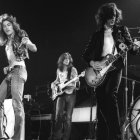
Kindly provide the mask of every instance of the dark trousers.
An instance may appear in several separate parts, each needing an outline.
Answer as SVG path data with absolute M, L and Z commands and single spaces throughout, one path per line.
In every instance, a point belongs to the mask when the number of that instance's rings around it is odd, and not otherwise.
M 117 98 L 118 89 L 121 81 L 122 71 L 123 70 L 117 70 L 117 69 L 112 71 L 107 74 L 105 79 L 101 85 L 97 87 L 96 91 L 97 103 L 98 108 L 97 111 L 97 117 L 98 121 L 97 128 L 97 140 L 119 140 L 119 138 L 117 138 L 121 136 L 120 128 L 119 115 L 118 103 Z
M 69 140 L 70 136 L 71 128 L 71 122 L 73 110 L 75 104 L 76 98 L 76 94 L 74 93 L 69 95 L 68 94 L 64 94 L 57 99 L 55 107 L 55 120 L 54 125 L 53 132 L 51 140 Z

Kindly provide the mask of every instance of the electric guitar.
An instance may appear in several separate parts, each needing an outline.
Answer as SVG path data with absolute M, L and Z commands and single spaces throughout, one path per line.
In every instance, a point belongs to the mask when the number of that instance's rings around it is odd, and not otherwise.
M 136 46 L 138 49 L 140 46 L 136 45 L 138 44 L 134 44 L 130 46 L 128 47 L 130 48 L 126 47 L 121 51 L 117 54 L 115 55 L 109 54 L 104 57 L 102 61 L 104 63 L 105 63 L 106 66 L 102 69 L 99 71 L 100 70 L 96 70 L 92 67 L 88 67 L 85 71 L 85 79 L 87 83 L 90 87 L 94 87 L 95 88 L 101 84 L 104 80 L 106 76 L 106 74 L 110 71 L 114 70 L 115 68 L 112 64 L 119 58 L 121 57 L 134 46 Z
M 62 95 L 63 94 L 65 90 L 62 90 L 71 83 L 77 80 L 81 77 L 84 77 L 85 75 L 85 71 L 83 71 L 83 72 L 74 78 L 69 81 L 65 83 L 60 83 L 56 85 L 53 85 L 52 92 L 52 98 L 51 96 L 52 100 L 55 100 L 57 96 Z

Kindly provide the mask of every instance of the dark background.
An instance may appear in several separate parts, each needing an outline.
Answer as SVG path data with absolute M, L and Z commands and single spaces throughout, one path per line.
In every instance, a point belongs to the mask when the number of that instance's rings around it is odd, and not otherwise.
M 94 17 L 95 14 L 100 5 L 107 2 L 115 2 L 122 11 L 123 15 L 123 20 L 121 24 L 125 25 L 129 28 L 133 27 L 134 28 L 140 26 L 140 0 L 96 0 L 72 1 L 68 1 L 38 0 L 0 0 L 0 15 L 6 13 L 11 14 L 17 18 L 17 22 L 20 24 L 22 29 L 26 30 L 32 42 L 36 44 L 38 51 L 37 53 L 30 52 L 30 59 L 26 61 L 27 68 L 28 74 L 28 79 L 25 85 L 25 89 L 24 94 L 28 94 L 32 95 L 34 104 L 34 111 L 39 109 L 40 113 L 48 113 L 52 112 L 52 101 L 47 97 L 48 89 L 47 85 L 55 80 L 56 76 L 57 60 L 60 55 L 65 52 L 70 52 L 74 60 L 74 64 L 77 69 L 79 74 L 87 67 L 81 56 L 82 52 L 85 48 L 85 46 L 88 42 L 92 34 L 96 29 L 96 25 Z M 136 81 L 134 93 L 135 100 L 140 94 L 140 55 L 134 56 L 128 54 L 128 92 L 128 97 L 129 103 L 131 102 L 132 92 L 132 81 Z M 90 97 L 88 93 L 87 86 L 85 82 L 84 78 L 81 78 L 81 88 L 78 95 L 77 100 L 77 104 L 84 104 L 84 102 L 89 102 L 88 97 Z M 123 76 L 122 81 L 120 88 L 119 94 L 121 110 L 125 110 L 124 104 L 125 88 L 125 76 Z M 131 37 L 140 37 L 139 29 L 130 29 Z M 30 114 L 30 109 L 32 108 L 32 104 L 25 103 L 25 108 L 27 115 Z
M 32 0 L 7 0 L 0 2 L 0 14 L 7 13 L 14 15 L 17 19 L 17 22 L 20 23 L 22 29 L 26 30 L 29 36 L 33 43 L 35 43 L 38 49 L 38 53 L 30 53 L 30 60 L 27 60 L 28 80 L 25 86 L 25 94 L 33 94 L 36 85 L 40 85 L 45 84 L 54 80 L 56 76 L 56 70 L 57 66 L 56 63 L 59 56 L 63 53 L 68 51 L 72 54 L 74 61 L 75 66 L 78 70 L 79 74 L 86 67 L 85 63 L 81 57 L 82 51 L 84 50 L 85 46 L 93 32 L 96 30 L 96 24 L 94 18 L 95 13 L 100 5 L 106 2 L 115 2 L 121 10 L 122 8 L 123 15 L 123 19 L 122 24 L 128 27 L 140 27 L 140 9 L 139 11 L 140 4 L 140 0 L 116 0 L 118 1 L 112 0 L 102 0 L 94 1 L 96 0 L 80 1 L 70 1 L 64 2 L 60 1 Z M 129 61 L 127 62 L 131 65 L 140 65 L 140 61 L 139 60 L 140 56 L 129 56 Z M 131 30 L 132 36 L 139 36 L 138 30 Z
M 0 14 L 8 13 L 16 17 L 17 21 L 20 25 L 22 29 L 26 30 L 32 42 L 35 43 L 38 49 L 37 53 L 30 52 L 30 59 L 26 61 L 27 68 L 28 74 L 28 79 L 25 86 L 24 94 L 30 94 L 36 103 L 37 102 L 41 103 L 45 102 L 45 106 L 48 107 L 47 103 L 52 101 L 46 100 L 48 91 L 48 84 L 55 80 L 56 76 L 57 60 L 60 55 L 65 52 L 70 52 L 74 60 L 74 64 L 80 74 L 86 67 L 86 64 L 82 58 L 82 53 L 92 34 L 96 29 L 96 23 L 94 17 L 95 14 L 100 5 L 107 2 L 115 2 L 122 11 L 123 16 L 123 20 L 121 24 L 125 25 L 129 28 L 135 28 L 140 26 L 140 9 L 139 11 L 140 4 L 139 0 L 132 1 L 134 0 L 102 0 L 94 1 L 96 0 L 80 1 L 70 1 L 64 2 L 60 1 L 32 0 L 8 0 L 6 1 L 0 1 Z M 136 80 L 135 97 L 139 96 L 139 89 L 136 88 L 139 87 L 140 75 L 140 55 L 135 56 L 128 53 L 128 76 L 130 84 L 130 89 L 127 89 L 131 92 L 131 86 L 132 80 Z M 81 88 L 79 92 L 79 97 L 77 98 L 77 102 L 84 101 L 85 96 L 90 96 L 88 94 L 84 95 L 80 95 L 80 93 L 87 93 L 87 86 L 84 78 L 81 78 Z M 138 29 L 130 29 L 131 37 L 140 37 L 140 33 Z M 124 86 L 123 82 L 120 90 L 124 93 L 125 86 Z M 0 78 L 2 81 L 2 76 Z M 130 97 L 131 100 L 131 94 Z

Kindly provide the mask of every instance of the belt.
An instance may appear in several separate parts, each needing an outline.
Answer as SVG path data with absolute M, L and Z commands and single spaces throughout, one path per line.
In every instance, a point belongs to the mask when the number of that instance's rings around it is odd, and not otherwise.
M 17 68 L 23 68 L 25 66 L 19 65 L 14 65 L 14 67 L 12 67 L 12 69 Z
M 23 68 L 25 66 L 19 65 L 15 65 L 12 67 L 8 67 L 8 68 L 5 74 L 8 75 L 14 71 L 14 69 L 19 68 Z
M 12 71 L 17 68 L 23 68 L 25 66 L 19 65 L 14 65 L 13 67 L 9 67 L 8 72 L 8 73 Z

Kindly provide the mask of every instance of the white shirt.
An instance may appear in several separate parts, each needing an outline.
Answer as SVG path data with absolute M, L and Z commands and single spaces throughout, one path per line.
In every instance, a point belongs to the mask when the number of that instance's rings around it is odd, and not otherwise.
M 60 83 L 64 83 L 68 80 L 67 75 L 68 75 L 68 71 L 65 71 L 61 72 L 58 68 L 57 71 L 57 76 L 56 80 L 52 83 L 58 83 L 56 82 Z M 66 87 L 70 87 L 66 89 L 65 88 L 65 93 L 70 94 L 74 91 L 72 90 L 76 88 L 76 82 L 73 82 L 71 83 Z M 77 72 L 76 68 L 72 67 L 71 75 L 71 79 L 72 79 L 77 76 Z
M 68 80 L 67 77 L 68 71 L 65 71 L 61 72 L 58 68 L 57 73 L 61 84 L 62 83 L 63 83 Z
M 112 34 L 112 30 L 110 29 L 106 30 L 105 29 L 104 36 L 104 42 L 102 55 L 103 57 L 107 55 L 108 54 L 112 54 L 113 49 L 114 45 L 114 40 Z M 117 54 L 117 51 L 115 47 L 114 55 Z
M 17 61 L 16 58 L 15 54 L 14 54 L 12 45 L 12 41 L 9 41 L 6 45 L 5 49 L 7 57 L 9 64 L 10 67 L 15 67 L 13 66 L 18 65 L 25 66 L 25 64 L 24 60 L 22 61 Z

